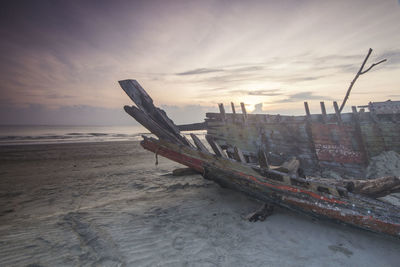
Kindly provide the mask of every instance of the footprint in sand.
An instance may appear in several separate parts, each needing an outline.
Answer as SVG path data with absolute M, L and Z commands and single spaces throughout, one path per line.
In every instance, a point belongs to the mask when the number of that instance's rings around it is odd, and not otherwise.
M 348 257 L 352 256 L 353 254 L 354 253 L 350 250 L 342 246 L 344 245 L 340 244 L 338 245 L 332 245 L 328 246 L 329 249 L 335 252 L 339 252 L 342 253 Z
M 172 244 L 173 248 L 177 250 L 181 250 L 183 249 L 185 245 L 185 241 L 183 237 L 178 236 L 178 237 L 175 238 Z

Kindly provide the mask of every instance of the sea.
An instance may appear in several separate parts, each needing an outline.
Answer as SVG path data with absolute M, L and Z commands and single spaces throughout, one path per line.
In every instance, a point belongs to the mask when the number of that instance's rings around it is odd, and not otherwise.
M 126 141 L 133 141 L 142 140 L 141 135 L 151 135 L 147 129 L 140 125 L 128 126 L 91 126 L 51 125 L 0 125 L 0 146 L 9 145 L 40 144 L 65 143 L 92 142 Z

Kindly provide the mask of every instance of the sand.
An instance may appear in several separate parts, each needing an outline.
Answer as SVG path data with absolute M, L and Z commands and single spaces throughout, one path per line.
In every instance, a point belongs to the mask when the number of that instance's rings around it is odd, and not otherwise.
M 170 175 L 172 169 L 183 166 L 160 157 L 158 166 L 154 165 L 155 159 L 153 154 L 142 149 L 138 142 L 113 142 L 77 144 L 0 147 L 0 266 L 314 266 L 398 266 L 400 261 L 400 240 L 381 236 L 365 231 L 324 221 L 320 221 L 282 209 L 277 209 L 274 214 L 265 221 L 252 223 L 245 220 L 245 216 L 259 207 L 260 203 L 241 194 L 220 187 L 198 175 L 175 177 Z

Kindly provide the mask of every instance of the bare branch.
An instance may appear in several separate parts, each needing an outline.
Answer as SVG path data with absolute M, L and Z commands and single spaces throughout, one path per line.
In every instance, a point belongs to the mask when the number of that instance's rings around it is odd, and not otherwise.
M 367 61 L 373 50 L 370 47 L 369 50 L 359 70 L 354 78 L 351 82 L 349 87 L 347 91 L 343 101 L 339 109 L 339 113 L 342 112 L 343 109 L 347 101 L 350 94 L 352 88 L 356 81 L 360 75 L 364 74 L 373 68 L 373 67 L 386 61 L 386 59 L 384 59 L 376 63 L 372 64 L 369 68 L 364 71 L 363 70 L 364 67 Z
M 375 66 L 382 63 L 387 61 L 387 59 L 384 59 L 380 61 L 371 65 L 367 70 L 363 71 L 360 73 L 361 75 L 364 74 L 370 70 Z

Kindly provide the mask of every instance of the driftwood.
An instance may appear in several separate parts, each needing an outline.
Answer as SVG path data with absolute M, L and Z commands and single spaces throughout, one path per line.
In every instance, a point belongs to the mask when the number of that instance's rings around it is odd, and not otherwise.
M 268 217 L 272 215 L 274 210 L 274 206 L 267 203 L 264 203 L 259 209 L 252 213 L 246 216 L 246 219 L 251 222 L 262 221 L 263 221 Z
M 309 180 L 321 182 L 345 188 L 350 192 L 367 196 L 374 198 L 382 197 L 392 193 L 400 192 L 400 178 L 395 176 L 389 176 L 373 179 L 365 179 L 343 180 L 338 180 L 323 178 L 309 178 Z

